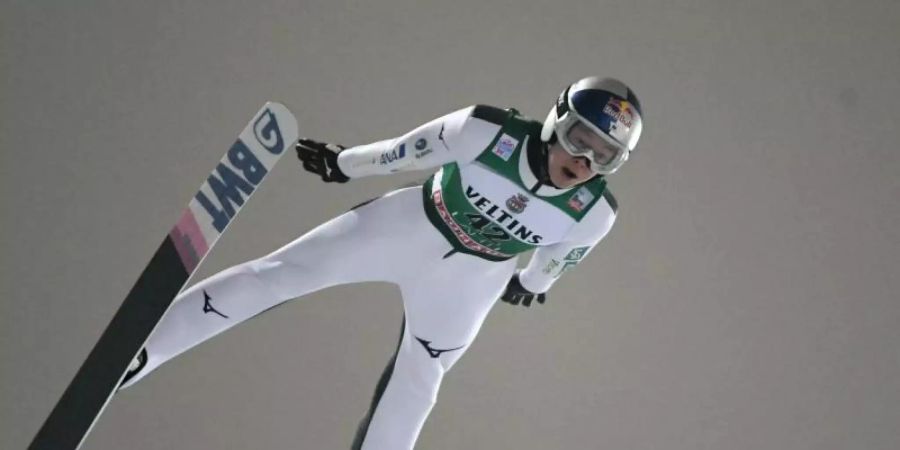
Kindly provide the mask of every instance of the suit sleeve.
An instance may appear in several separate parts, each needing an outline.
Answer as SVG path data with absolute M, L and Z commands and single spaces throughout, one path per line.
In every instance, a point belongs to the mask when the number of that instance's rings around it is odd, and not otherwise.
M 574 226 L 563 241 L 558 243 L 536 249 L 527 265 L 519 274 L 519 279 L 522 286 L 534 293 L 544 293 L 551 287 L 562 274 L 572 269 L 585 258 L 608 233 L 612 227 L 616 217 L 615 201 L 610 194 L 604 192 L 603 204 L 595 205 L 585 218 Z
M 476 107 L 470 106 L 430 121 L 399 137 L 348 148 L 341 152 L 338 157 L 338 166 L 350 179 L 375 175 L 385 175 L 398 172 L 422 170 L 438 167 L 450 162 L 466 163 L 475 159 L 488 143 L 484 142 L 484 122 L 473 119 L 472 114 Z

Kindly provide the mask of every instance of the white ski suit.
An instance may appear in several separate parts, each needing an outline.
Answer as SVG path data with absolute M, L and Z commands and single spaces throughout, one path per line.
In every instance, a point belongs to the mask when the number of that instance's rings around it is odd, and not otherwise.
M 372 449 L 412 449 L 423 425 L 436 400 L 442 377 L 471 345 L 486 316 L 516 270 L 516 255 L 535 248 L 534 255 L 519 276 L 522 286 L 535 293 L 546 292 L 561 274 L 579 262 L 611 228 L 616 214 L 616 203 L 601 177 L 569 189 L 559 189 L 538 181 L 544 143 L 539 140 L 541 124 L 518 115 L 515 111 L 474 105 L 431 121 L 400 137 L 346 149 L 337 157 L 340 169 L 351 178 L 441 167 L 423 186 L 399 189 L 361 205 L 321 225 L 269 255 L 227 269 L 183 291 L 145 344 L 138 371 L 122 386 L 128 387 L 164 362 L 231 327 L 281 303 L 330 286 L 369 281 L 388 281 L 400 286 L 405 314 L 400 344 L 377 387 L 371 410 L 360 426 L 353 448 Z

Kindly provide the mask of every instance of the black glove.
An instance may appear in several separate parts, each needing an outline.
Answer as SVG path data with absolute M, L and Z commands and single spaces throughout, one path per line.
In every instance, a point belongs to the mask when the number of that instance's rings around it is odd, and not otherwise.
M 530 307 L 533 300 L 537 300 L 538 303 L 542 304 L 545 302 L 546 294 L 544 293 L 537 294 L 531 292 L 522 286 L 519 280 L 519 274 L 515 273 L 508 283 L 506 289 L 501 296 L 501 300 L 514 305 L 518 305 L 521 304 L 526 307 Z
M 314 141 L 301 137 L 295 147 L 298 157 L 302 162 L 303 169 L 320 175 L 323 181 L 330 182 L 346 183 L 349 179 L 340 169 L 337 164 L 338 153 L 346 148 L 336 144 L 331 144 Z

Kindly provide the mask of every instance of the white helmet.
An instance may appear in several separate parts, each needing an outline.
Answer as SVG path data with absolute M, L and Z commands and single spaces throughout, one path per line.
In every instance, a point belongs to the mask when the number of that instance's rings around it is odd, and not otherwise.
M 642 116 L 640 102 L 632 90 L 621 81 L 610 78 L 589 77 L 578 81 L 567 88 L 560 96 L 556 104 L 549 113 L 542 128 L 541 141 L 550 142 L 554 134 L 564 150 L 573 155 L 587 157 L 595 174 L 606 175 L 613 173 L 628 159 L 629 155 L 635 148 L 642 130 Z M 601 139 L 573 139 L 573 129 L 585 131 L 584 127 Z M 597 143 L 605 147 L 599 150 Z

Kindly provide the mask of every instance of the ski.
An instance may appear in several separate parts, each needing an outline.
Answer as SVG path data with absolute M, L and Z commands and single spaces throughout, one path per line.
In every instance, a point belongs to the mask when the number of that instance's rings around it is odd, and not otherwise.
M 207 178 L 150 260 L 102 335 L 36 435 L 28 449 L 63 450 L 79 448 L 121 382 L 128 367 L 190 277 L 221 235 L 288 147 L 298 139 L 297 121 L 286 106 L 269 101 L 255 115 Z

